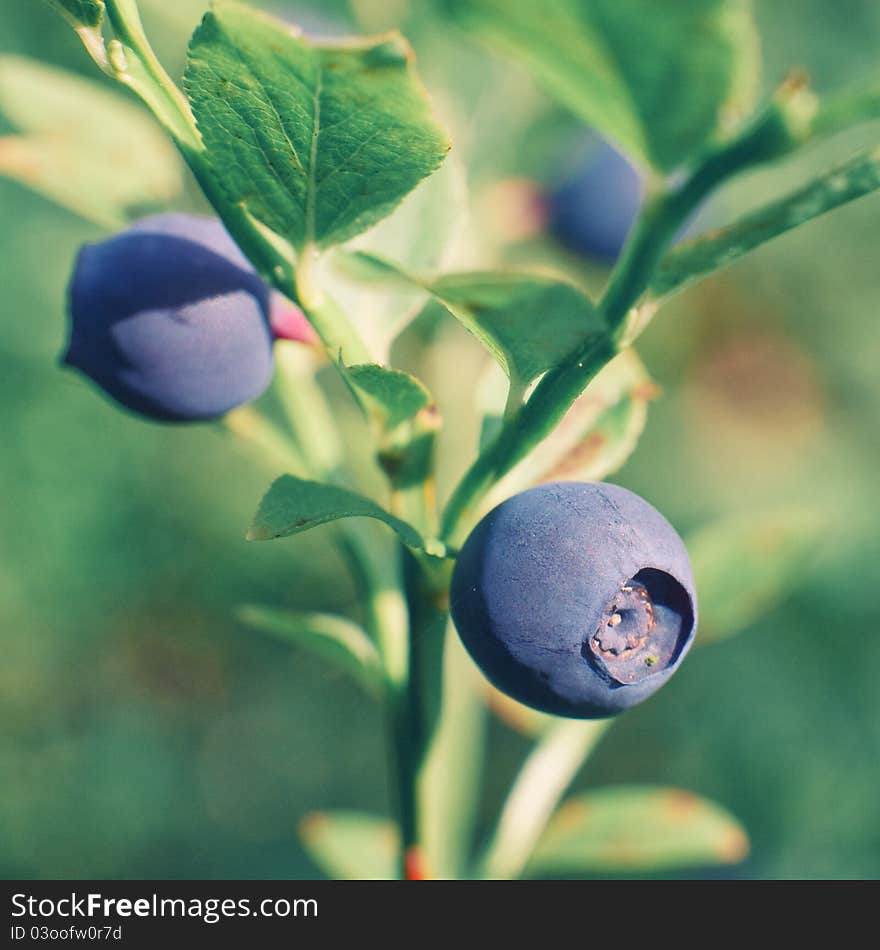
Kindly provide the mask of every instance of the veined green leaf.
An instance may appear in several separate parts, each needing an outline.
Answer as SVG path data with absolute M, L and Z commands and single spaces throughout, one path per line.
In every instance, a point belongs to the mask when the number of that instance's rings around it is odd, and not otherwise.
M 308 815 L 300 824 L 300 837 L 309 855 L 332 879 L 351 880 L 386 880 L 399 878 L 396 864 L 399 845 L 399 836 L 396 827 L 389 821 L 361 813 L 341 812 L 318 812 Z
M 351 238 L 386 216 L 409 191 L 438 167 L 450 146 L 431 116 L 427 101 L 413 70 L 411 49 L 396 32 L 334 46 L 319 44 L 296 34 L 280 22 L 232 0 L 217 0 L 192 38 L 184 83 L 215 175 L 230 200 L 241 203 L 255 217 L 299 248 L 308 245 L 328 246 Z
M 700 608 L 697 642 L 705 644 L 726 638 L 749 626 L 765 612 L 774 608 L 793 588 L 814 554 L 822 532 L 824 519 L 817 512 L 800 508 L 779 508 L 771 511 L 732 515 L 707 525 L 688 538 L 687 544 L 693 566 Z
M 468 215 L 467 192 L 464 169 L 453 152 L 440 168 L 406 197 L 393 213 L 342 249 L 326 256 L 327 286 L 332 286 L 334 296 L 347 313 L 357 314 L 358 327 L 370 343 L 370 349 L 383 362 L 388 362 L 393 341 L 423 309 L 428 298 L 427 290 L 410 282 L 390 283 L 362 280 L 357 265 L 352 266 L 352 251 L 359 251 L 379 255 L 394 261 L 411 273 L 438 273 L 444 270 Z
M 757 94 L 758 54 L 757 38 L 748 0 L 667 0 L 659 11 L 656 0 L 548 0 L 539 4 L 526 0 L 446 0 L 446 5 L 459 24 L 529 68 L 539 82 L 569 108 L 635 158 L 666 172 L 691 159 L 706 143 L 719 135 L 725 125 L 745 115 Z
M 873 147 L 860 153 L 810 182 L 799 190 L 748 215 L 731 225 L 680 245 L 664 257 L 652 281 L 650 291 L 656 297 L 666 296 L 731 263 L 768 241 L 823 214 L 880 188 L 880 148 Z
M 23 57 L 0 55 L 0 111 L 16 129 L 18 133 L 0 139 L 0 172 L 86 218 L 110 228 L 124 224 L 129 210 L 169 202 L 180 192 L 181 180 L 179 156 L 150 117 L 132 102 L 94 82 Z
M 407 546 L 436 553 L 431 546 L 411 525 L 392 515 L 370 499 L 338 486 L 304 480 L 288 475 L 284 475 L 275 480 L 262 500 L 247 535 L 248 540 L 258 541 L 271 540 L 296 534 L 316 526 L 346 517 L 368 517 L 383 521 L 396 532 Z
M 413 418 L 420 411 L 431 405 L 432 401 L 430 394 L 421 382 L 414 377 L 404 372 L 375 364 L 361 364 L 347 367 L 347 373 L 350 380 L 367 398 L 380 414 L 385 428 L 390 430 Z
M 640 872 L 734 863 L 743 859 L 748 852 L 748 838 L 742 826 L 720 806 L 690 792 L 671 788 L 624 786 L 600 789 L 567 800 L 550 821 L 536 849 L 528 868 L 529 875 L 557 872 Z
M 383 677 L 381 663 L 376 647 L 364 631 L 350 619 L 337 615 L 312 612 L 307 613 L 255 605 L 245 605 L 238 610 L 239 619 L 251 627 L 308 650 L 343 670 L 359 682 L 372 694 L 377 696 L 382 692 Z

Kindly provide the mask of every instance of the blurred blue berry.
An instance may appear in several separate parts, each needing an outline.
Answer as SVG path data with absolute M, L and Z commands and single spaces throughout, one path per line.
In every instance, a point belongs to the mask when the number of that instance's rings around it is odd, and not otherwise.
M 267 388 L 273 373 L 272 333 L 269 320 L 271 293 L 217 219 L 174 213 L 148 217 L 108 240 L 80 249 L 70 287 L 70 335 L 63 362 L 88 376 L 121 405 L 152 420 L 182 422 L 213 419 L 258 396 Z
M 635 167 L 619 152 L 606 142 L 600 140 L 592 149 L 577 170 L 547 196 L 548 229 L 561 243 L 576 253 L 610 262 L 617 258 L 636 219 L 644 197 L 644 182 Z

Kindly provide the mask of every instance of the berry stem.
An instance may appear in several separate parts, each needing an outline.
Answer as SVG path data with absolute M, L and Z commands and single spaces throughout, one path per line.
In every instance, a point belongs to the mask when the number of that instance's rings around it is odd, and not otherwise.
M 541 834 L 563 795 L 610 724 L 608 720 L 590 721 L 562 719 L 554 722 L 533 749 L 523 765 L 506 799 L 496 829 L 479 867 L 479 877 L 487 879 L 512 879 L 521 876 Z
M 600 370 L 625 344 L 632 342 L 634 324 L 627 320 L 648 286 L 657 264 L 688 217 L 714 189 L 741 171 L 785 154 L 803 138 L 804 109 L 802 88 L 785 85 L 769 103 L 734 139 L 710 149 L 679 186 L 660 185 L 651 195 L 615 267 L 598 306 L 606 321 L 608 333 L 604 339 L 590 342 L 544 375 L 525 404 L 517 411 L 508 415 L 496 437 L 480 454 L 452 494 L 442 518 L 441 540 L 458 546 L 477 512 L 478 503 L 489 489 L 553 430 L 572 404 Z

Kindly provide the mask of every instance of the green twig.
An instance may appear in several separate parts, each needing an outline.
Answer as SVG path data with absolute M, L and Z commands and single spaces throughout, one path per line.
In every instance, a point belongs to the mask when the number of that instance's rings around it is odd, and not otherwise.
M 494 835 L 487 848 L 479 869 L 479 877 L 491 879 L 512 879 L 521 875 L 546 825 L 571 782 L 610 724 L 608 721 L 559 720 L 550 727 L 528 756 L 507 797 Z
M 441 539 L 458 546 L 481 499 L 493 484 L 548 435 L 599 370 L 615 355 L 627 333 L 626 318 L 648 285 L 657 263 L 689 216 L 716 187 L 743 170 L 787 153 L 802 134 L 800 87 L 784 87 L 761 114 L 734 139 L 709 151 L 680 186 L 663 189 L 651 195 L 611 276 L 599 306 L 609 330 L 603 340 L 591 340 L 561 364 L 544 375 L 525 405 L 506 419 L 495 439 L 483 450 L 452 494 L 442 518 Z

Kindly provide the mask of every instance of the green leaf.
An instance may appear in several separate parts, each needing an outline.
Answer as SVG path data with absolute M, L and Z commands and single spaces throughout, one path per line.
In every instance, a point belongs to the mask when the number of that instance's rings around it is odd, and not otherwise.
M 515 385 L 525 386 L 587 343 L 590 338 L 598 339 L 609 334 L 604 319 L 580 290 L 556 278 L 500 272 L 488 272 L 444 276 L 429 284 L 430 292 L 487 347 Z
M 751 107 L 758 87 L 758 57 L 757 38 L 748 0 L 673 0 L 659 5 L 655 0 L 547 0 L 541 4 L 527 0 L 446 0 L 446 5 L 458 22 L 491 45 L 525 65 L 550 93 L 630 155 L 666 172 L 692 159 L 699 150 Z
M 392 528 L 409 547 L 433 551 L 433 546 L 425 541 L 412 526 L 387 512 L 371 500 L 341 487 L 297 478 L 290 475 L 284 475 L 275 480 L 262 500 L 247 535 L 247 540 L 258 541 L 271 540 L 296 534 L 316 526 L 346 517 L 370 517 L 384 522 Z
M 359 682 L 374 696 L 379 696 L 383 688 L 382 666 L 375 645 L 358 625 L 349 619 L 341 616 L 321 613 L 306 613 L 254 605 L 245 605 L 238 610 L 238 618 L 247 625 L 297 646 L 301 646 L 343 670 Z
M 418 379 L 404 372 L 375 364 L 362 364 L 347 367 L 347 373 L 350 380 L 367 398 L 381 416 L 384 427 L 389 430 L 393 429 L 416 416 L 419 412 L 432 404 L 430 393 Z
M 794 193 L 751 213 L 729 226 L 709 233 L 704 236 L 680 245 L 664 257 L 652 281 L 650 291 L 657 298 L 679 290 L 710 273 L 735 261 L 755 248 L 812 219 L 880 188 L 880 148 L 873 147 L 860 153 L 809 183 Z
M 108 227 L 119 227 L 131 211 L 172 201 L 181 189 L 180 161 L 176 152 L 152 120 L 138 106 L 101 85 L 23 57 L 0 55 L 0 111 L 17 130 L 17 134 L 0 138 L 0 173 L 12 178 L 86 218 Z
M 49 0 L 50 5 L 54 7 L 75 25 L 91 28 L 96 28 L 101 26 L 105 10 L 104 0 Z
M 693 567 L 699 601 L 699 635 L 696 642 L 706 644 L 728 637 L 747 627 L 781 602 L 797 584 L 819 546 L 825 520 L 818 512 L 799 508 L 778 508 L 765 512 L 754 512 L 729 516 L 706 526 L 688 538 L 687 544 Z
M 394 260 L 410 273 L 437 273 L 443 270 L 467 217 L 467 190 L 464 168 L 455 155 L 450 155 L 439 169 L 409 194 L 392 214 L 348 245 L 327 256 L 326 286 L 332 286 L 334 296 L 348 313 L 357 313 L 358 327 L 371 343 L 371 349 L 384 362 L 388 362 L 393 341 L 423 309 L 428 295 L 426 290 L 409 281 L 394 283 L 376 282 L 369 271 L 366 280 L 362 278 L 362 268 L 351 252 L 360 251 Z
M 748 854 L 748 838 L 742 826 L 722 807 L 690 792 L 673 788 L 622 786 L 589 792 L 568 800 L 551 819 L 535 851 L 528 869 L 531 876 L 559 872 L 641 872 L 736 863 Z
M 243 4 L 220 0 L 193 34 L 184 83 L 215 175 L 230 200 L 242 204 L 252 215 L 299 248 L 309 245 L 327 246 L 347 240 L 386 216 L 410 190 L 438 167 L 449 147 L 444 135 L 432 119 L 426 98 L 413 70 L 411 50 L 399 34 L 393 33 L 334 46 L 320 45 L 292 32 L 287 26 Z
M 585 295 L 573 285 L 554 277 L 506 272 L 480 272 L 445 275 L 435 279 L 423 279 L 406 273 L 396 264 L 375 255 L 359 252 L 350 256 L 350 263 L 364 279 L 401 286 L 412 285 L 424 288 L 485 345 L 514 385 L 524 387 L 592 339 L 597 340 L 610 335 L 604 319 Z
M 359 812 L 316 812 L 305 817 L 300 825 L 300 837 L 311 858 L 333 879 L 350 880 L 389 880 L 398 878 L 397 867 L 399 840 L 397 828 L 389 821 L 360 813 Z
M 602 480 L 622 466 L 636 446 L 646 421 L 648 403 L 658 392 L 635 350 L 627 349 L 619 354 L 601 370 L 554 430 L 540 445 L 495 486 L 484 502 L 486 511 L 508 497 L 541 482 L 567 480 L 583 481 Z

